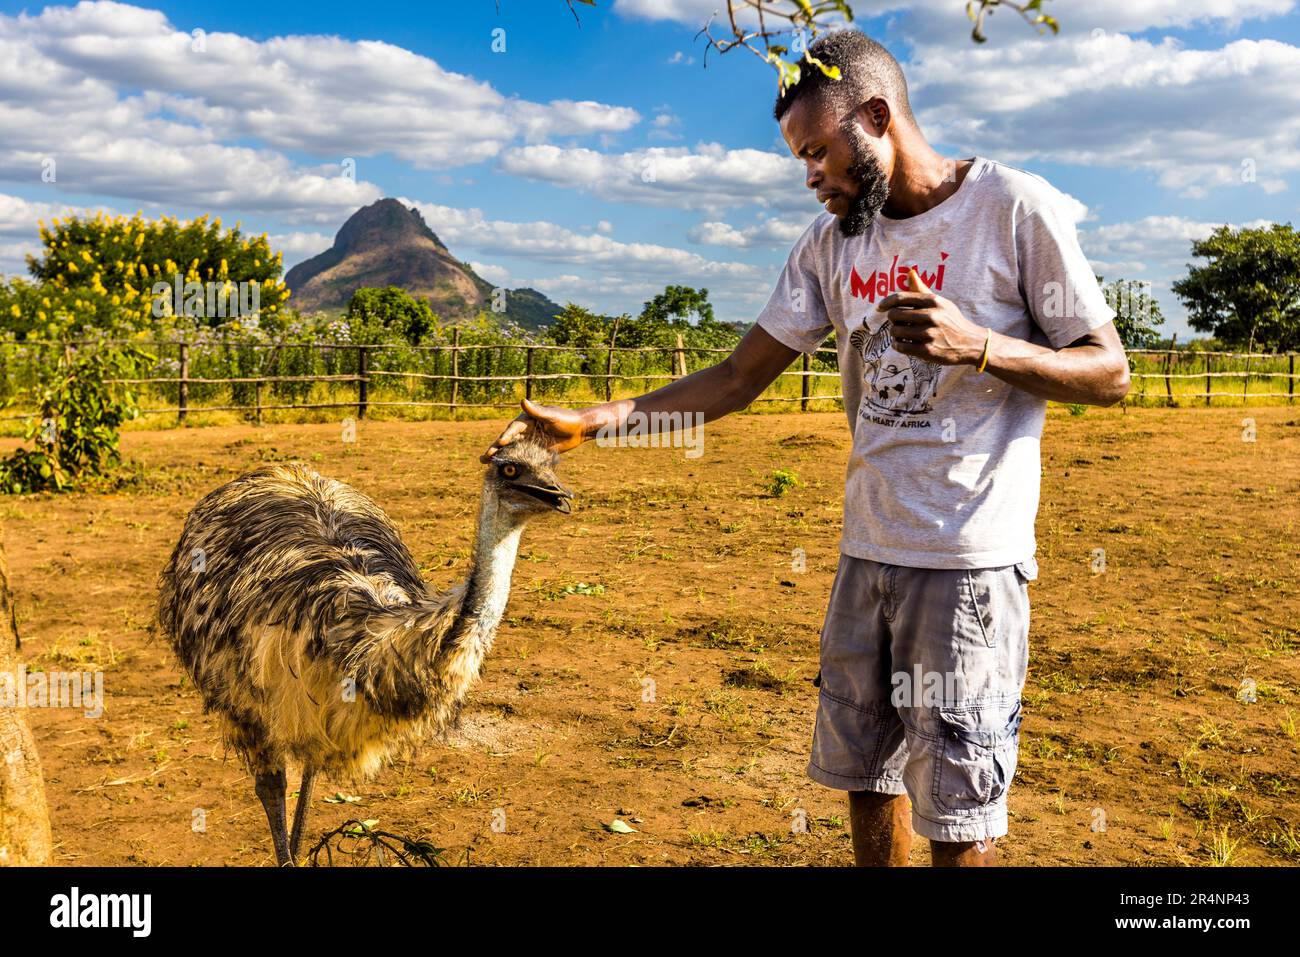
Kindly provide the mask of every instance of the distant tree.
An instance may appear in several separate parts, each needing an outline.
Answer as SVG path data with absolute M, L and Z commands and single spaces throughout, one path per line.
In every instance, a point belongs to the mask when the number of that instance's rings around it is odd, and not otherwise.
M 740 338 L 735 324 L 717 321 L 705 287 L 698 289 L 680 285 L 668 285 L 663 292 L 644 304 L 641 314 L 630 324 L 626 340 L 621 329 L 619 339 L 630 344 L 672 346 L 679 333 L 686 344 L 703 347 L 726 347 L 734 344 Z
M 697 290 L 691 287 L 682 285 L 668 285 L 663 292 L 644 304 L 640 318 L 652 323 L 687 324 L 692 316 L 697 317 L 698 321 L 706 324 L 714 322 L 714 313 L 712 305 L 708 301 L 708 290 L 704 288 Z
M 1164 319 L 1158 303 L 1150 293 L 1150 284 L 1142 281 L 1118 279 L 1106 284 L 1098 275 L 1106 300 L 1117 313 L 1114 323 L 1125 349 L 1149 349 L 1154 347 L 1161 338 L 1155 327 L 1163 325 Z
M 608 344 L 612 321 L 610 317 L 592 312 L 569 301 L 555 318 L 554 323 L 547 329 L 547 334 L 555 344 L 569 346 L 579 349 L 588 349 Z
M 438 325 L 438 318 L 427 301 L 414 298 L 401 288 L 391 286 L 384 288 L 363 288 L 356 290 L 350 300 L 344 319 L 348 323 L 352 342 L 363 343 L 380 342 L 400 338 L 412 345 L 420 344 Z
M 1267 228 L 1235 230 L 1226 225 L 1216 229 L 1208 238 L 1192 243 L 1192 255 L 1210 260 L 1205 266 L 1190 266 L 1187 278 L 1175 282 L 1171 287 L 1189 309 L 1189 326 L 1240 348 L 1285 351 L 1300 348 L 1300 235 L 1288 224 L 1274 224 Z

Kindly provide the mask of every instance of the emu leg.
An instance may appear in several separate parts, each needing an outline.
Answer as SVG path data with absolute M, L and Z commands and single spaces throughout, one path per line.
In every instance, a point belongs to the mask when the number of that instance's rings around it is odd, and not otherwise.
M 286 827 L 286 778 L 285 771 L 282 767 L 272 771 L 258 772 L 255 776 L 255 791 L 265 810 L 270 828 L 278 866 L 294 865 L 289 852 L 289 845 Z
M 294 818 L 289 848 L 291 858 L 296 863 L 298 859 L 302 834 L 305 828 L 316 771 L 314 767 L 304 765 L 298 796 L 295 808 Z

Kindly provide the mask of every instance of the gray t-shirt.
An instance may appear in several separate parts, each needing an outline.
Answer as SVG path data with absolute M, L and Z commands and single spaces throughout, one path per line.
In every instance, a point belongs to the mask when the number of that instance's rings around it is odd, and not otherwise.
M 892 292 L 905 290 L 907 267 L 915 266 L 923 281 L 975 323 L 1009 336 L 1060 349 L 1115 317 L 1081 249 L 1065 196 L 1039 176 L 977 156 L 955 193 L 935 207 L 905 220 L 879 215 L 859 237 L 843 237 L 832 213 L 821 214 L 797 241 L 757 324 L 779 341 L 802 352 L 812 352 L 835 331 L 842 387 L 853 443 L 847 472 L 842 552 L 850 556 L 921 568 L 983 568 L 1031 561 L 1036 550 L 1034 527 L 1040 492 L 1040 442 L 1047 402 L 970 365 L 940 365 L 897 353 L 876 304 Z

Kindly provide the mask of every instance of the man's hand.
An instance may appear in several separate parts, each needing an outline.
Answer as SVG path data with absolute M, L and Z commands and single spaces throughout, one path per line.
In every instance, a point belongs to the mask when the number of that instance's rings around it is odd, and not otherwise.
M 531 424 L 539 425 L 546 436 L 551 451 L 564 452 L 581 445 L 585 438 L 584 420 L 580 411 L 536 404 L 526 398 L 521 401 L 524 412 L 510 422 L 504 431 L 480 457 L 480 462 L 489 463 L 499 450 L 517 440 Z
M 913 267 L 908 274 L 910 290 L 890 295 L 878 303 L 877 310 L 884 311 L 890 324 L 894 349 L 903 354 L 928 360 L 943 365 L 978 364 L 984 349 L 987 330 L 967 319 L 952 301 L 938 295 L 928 288 Z

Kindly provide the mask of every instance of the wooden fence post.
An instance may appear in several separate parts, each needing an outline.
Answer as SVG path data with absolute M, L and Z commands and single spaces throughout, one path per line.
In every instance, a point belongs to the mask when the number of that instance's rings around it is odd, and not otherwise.
M 532 388 L 533 382 L 532 378 L 534 369 L 534 357 L 535 347 L 529 346 L 526 351 L 525 397 L 532 400 Z
M 686 374 L 686 365 L 684 351 L 684 343 L 681 335 L 679 332 L 676 336 L 676 346 L 673 353 L 673 370 L 672 375 L 676 378 L 684 377 Z
M 1288 404 L 1292 404 L 1294 399 L 1295 383 L 1295 353 L 1289 353 L 1289 360 L 1288 395 Z
M 259 379 L 255 385 L 255 424 L 260 427 L 263 423 L 262 394 L 263 385 L 263 381 Z
M 358 419 L 365 419 L 368 405 L 368 353 L 367 347 L 363 345 L 358 348 Z
M 1208 351 L 1205 356 L 1205 366 L 1206 388 L 1205 403 L 1207 407 L 1211 405 L 1211 384 L 1212 380 L 1210 375 L 1211 357 Z
M 178 345 L 179 353 L 178 419 L 178 424 L 183 425 L 186 419 L 188 402 L 189 352 L 189 343 L 182 341 Z
M 606 366 L 605 391 L 605 398 L 608 403 L 612 398 L 612 372 L 614 357 L 614 352 L 617 335 L 621 319 L 621 314 L 615 318 L 612 330 Z
M 453 332 L 452 367 L 452 384 L 450 410 L 454 418 L 459 390 L 459 355 L 460 327 L 454 327 Z
M 1176 345 L 1177 333 L 1175 333 L 1171 340 L 1170 349 L 1166 360 L 1165 379 L 1167 394 L 1167 405 L 1173 408 L 1175 404 L 1172 391 L 1171 378 L 1171 373 L 1174 360 L 1174 350 Z
M 810 393 L 810 373 L 811 357 L 809 353 L 803 353 L 802 358 L 802 367 L 803 375 L 801 378 L 801 412 L 807 412 Z

